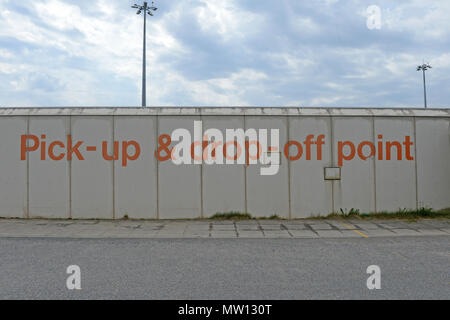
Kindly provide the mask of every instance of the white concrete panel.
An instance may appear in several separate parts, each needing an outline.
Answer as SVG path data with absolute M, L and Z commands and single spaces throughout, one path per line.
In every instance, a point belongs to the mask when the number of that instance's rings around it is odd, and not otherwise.
M 200 165 L 196 164 L 184 164 L 176 165 L 170 160 L 159 162 L 159 177 L 158 181 L 159 191 L 159 219 L 182 218 L 196 218 L 201 216 L 201 178 Z M 194 121 L 201 118 L 197 116 L 185 116 L 181 117 L 169 116 L 160 116 L 158 125 L 159 131 L 159 135 L 166 134 L 170 136 L 175 129 L 185 129 L 189 131 L 191 135 L 191 141 L 193 141 L 194 132 Z M 172 147 L 176 145 L 179 142 L 172 142 Z
M 102 218 L 109 219 L 113 218 L 113 161 L 105 160 L 102 155 L 102 142 L 107 141 L 107 154 L 112 156 L 113 124 L 112 116 L 72 116 L 71 120 L 73 145 L 82 140 L 83 143 L 79 149 L 85 159 L 80 161 L 74 153 L 71 168 L 72 218 Z M 87 151 L 88 146 L 96 147 L 96 151 Z
M 414 127 L 413 118 L 397 118 L 375 118 L 374 122 L 375 130 L 375 144 L 377 148 L 376 165 L 376 204 L 377 212 L 386 211 L 396 211 L 403 208 L 412 209 L 416 209 L 416 195 L 415 160 L 407 160 L 405 152 L 405 136 L 409 136 L 411 141 L 414 142 Z M 387 160 L 387 142 L 401 142 L 402 150 L 402 161 L 397 160 L 398 155 L 396 146 L 391 148 L 391 160 Z M 378 154 L 380 153 L 378 146 L 378 142 L 382 142 L 382 160 L 379 160 Z M 415 159 L 414 145 L 411 145 L 409 155 Z M 379 139 L 378 135 L 382 135 L 382 139 Z
M 289 218 L 289 198 L 288 175 L 288 167 L 287 162 L 283 154 L 281 154 L 281 163 L 277 175 L 261 175 L 260 169 L 263 165 L 257 164 L 249 165 L 246 171 L 247 179 L 247 207 L 249 213 L 256 217 L 268 217 L 274 215 L 285 218 Z M 268 129 L 268 145 L 274 145 L 270 140 L 270 129 L 279 129 L 280 149 L 283 147 L 287 139 L 287 117 L 281 117 L 247 116 L 245 120 L 246 130 L 253 128 L 257 130 L 262 129 Z
M 418 194 L 419 206 L 430 207 L 436 209 L 446 208 L 450 207 L 450 119 L 423 119 L 417 118 L 416 123 L 417 163 L 418 185 Z
M 157 182 L 156 159 L 154 155 L 156 148 L 156 116 L 150 116 L 141 117 L 135 116 L 115 116 L 115 135 L 114 139 L 119 142 L 120 150 L 120 161 L 114 161 L 115 171 L 115 218 L 122 218 L 127 215 L 129 218 L 144 219 L 157 219 Z M 139 145 L 140 151 L 139 157 L 135 160 L 128 160 L 124 167 L 123 158 L 123 141 L 127 142 L 134 141 Z M 135 150 L 134 146 L 130 145 L 127 150 L 132 158 L 135 154 Z
M 59 160 L 55 160 L 50 157 L 49 150 L 51 146 L 52 152 L 52 157 L 56 159 L 67 153 L 67 136 L 70 132 L 70 121 L 68 116 L 30 116 L 29 133 L 38 137 L 40 141 L 40 148 L 35 151 L 29 152 L 29 212 L 30 217 L 60 218 L 70 218 L 70 167 L 66 156 Z M 44 160 L 41 159 L 41 149 L 46 150 Z M 52 145 L 56 141 L 65 145 L 64 147 Z M 45 135 L 45 139 L 42 139 L 42 135 Z M 45 142 L 45 148 L 42 146 Z
M 27 117 L 8 117 L 0 117 L 0 217 L 26 217 L 27 213 L 27 161 L 22 161 L 20 156 L 21 140 L 21 136 L 27 133 Z
M 362 161 L 357 154 L 358 145 L 363 141 L 371 141 L 373 144 L 372 122 L 372 118 L 360 117 L 335 117 L 332 119 L 333 133 L 333 143 L 334 165 L 338 166 L 338 142 L 350 141 L 354 144 L 356 152 L 355 157 L 351 160 L 343 162 L 341 173 L 341 180 L 333 182 L 333 188 L 334 210 L 339 213 L 341 208 L 343 210 L 359 209 L 362 213 L 375 212 L 374 188 L 374 158 L 372 157 Z M 345 154 L 347 154 L 347 148 L 345 148 Z M 364 152 L 368 153 L 366 147 Z
M 324 178 L 324 168 L 332 165 L 331 156 L 331 138 L 330 121 L 329 117 L 313 118 L 315 117 L 293 117 L 289 119 L 289 140 L 301 143 L 303 153 L 300 159 L 296 160 L 290 162 L 291 188 L 291 218 L 305 218 L 314 215 L 327 215 L 332 212 L 332 185 L 333 181 L 326 181 Z M 313 141 L 316 141 L 319 135 L 325 135 L 324 141 L 325 143 L 322 147 L 322 160 L 318 160 L 318 150 L 316 145 L 311 145 L 311 160 L 307 160 L 305 140 L 308 135 L 314 135 Z M 295 156 L 297 153 L 297 146 L 290 146 L 290 155 Z
M 229 165 L 223 164 L 210 164 L 212 165 L 203 164 L 202 174 L 203 180 L 203 209 L 205 217 L 209 217 L 219 212 L 245 212 L 245 170 L 243 164 L 233 164 Z M 223 134 L 225 140 L 226 129 L 244 128 L 244 121 L 243 117 L 231 116 L 203 116 L 202 118 L 204 131 L 211 128 L 219 129 Z

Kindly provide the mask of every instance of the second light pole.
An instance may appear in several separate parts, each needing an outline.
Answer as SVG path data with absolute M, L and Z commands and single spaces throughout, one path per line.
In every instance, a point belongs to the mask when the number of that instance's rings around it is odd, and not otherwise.
M 153 16 L 152 11 L 156 11 L 158 9 L 157 8 L 153 6 L 153 2 L 152 1 L 152 6 L 148 6 L 147 2 L 143 2 L 145 3 L 141 6 L 134 4 L 131 8 L 138 9 L 137 13 L 138 15 L 142 12 L 144 12 L 144 17 L 143 38 L 143 62 L 142 69 L 143 67 L 142 74 L 142 107 L 146 107 L 146 13 L 147 13 L 151 16 Z
M 423 73 L 423 80 L 424 98 L 424 107 L 427 108 L 427 101 L 426 90 L 426 86 L 425 71 L 431 68 L 432 68 L 431 65 L 423 63 L 422 65 L 417 66 L 417 71 L 422 71 Z

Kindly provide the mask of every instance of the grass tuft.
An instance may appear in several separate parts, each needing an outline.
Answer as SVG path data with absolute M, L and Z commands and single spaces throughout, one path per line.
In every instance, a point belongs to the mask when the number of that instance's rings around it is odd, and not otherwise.
M 394 212 L 389 212 L 385 211 L 376 213 L 361 213 L 359 209 L 351 208 L 350 210 L 341 208 L 339 213 L 333 213 L 326 216 L 312 216 L 307 219 L 403 219 L 414 220 L 426 218 L 450 218 L 450 208 L 443 209 L 437 211 L 430 208 L 423 207 L 416 210 L 408 209 L 400 209 Z M 209 219 L 222 220 L 250 220 L 254 219 L 263 220 L 281 220 L 282 218 L 275 214 L 269 217 L 252 217 L 251 214 L 232 211 L 231 212 L 217 213 Z
M 233 220 L 231 219 L 240 220 L 280 220 L 284 219 L 275 214 L 268 217 L 252 217 L 251 214 L 231 211 L 232 212 L 218 213 L 217 213 L 211 217 L 210 218 L 210 219 L 223 220 Z
M 243 219 L 252 219 L 251 215 L 247 213 L 243 213 L 231 211 L 232 212 L 218 213 L 214 214 L 210 219 L 214 219 L 229 220 L 234 219 L 238 220 Z
M 259 217 L 253 219 L 264 220 L 283 220 L 284 218 L 279 217 L 279 216 L 275 214 L 273 215 L 272 215 L 268 217 Z
M 353 218 L 364 219 L 368 218 L 371 219 L 408 219 L 413 220 L 423 218 L 450 218 L 450 208 L 448 208 L 436 211 L 430 208 L 423 207 L 416 210 L 408 209 L 401 209 L 397 211 L 393 212 L 389 212 L 385 211 L 374 213 L 362 213 L 357 209 L 352 208 L 348 212 L 347 208 L 346 210 L 340 209 L 340 213 L 334 213 L 327 216 L 316 216 L 311 218 L 320 219 L 327 219 L 334 218 L 349 219 Z

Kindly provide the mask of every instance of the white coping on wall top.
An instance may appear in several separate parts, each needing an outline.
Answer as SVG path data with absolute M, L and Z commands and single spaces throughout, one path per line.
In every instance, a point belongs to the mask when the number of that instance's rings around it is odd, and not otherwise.
M 215 116 L 369 116 L 392 117 L 450 117 L 450 108 L 435 109 L 401 108 L 338 108 L 306 107 L 144 107 L 49 107 L 38 107 L 30 108 L 26 107 L 6 108 L 0 107 L 0 116 L 105 116 L 120 115 L 125 116 L 148 115 L 156 115 Z

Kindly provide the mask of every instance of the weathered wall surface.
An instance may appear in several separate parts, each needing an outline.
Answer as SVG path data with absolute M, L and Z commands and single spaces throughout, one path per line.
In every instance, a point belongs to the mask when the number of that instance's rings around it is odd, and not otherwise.
M 276 215 L 286 218 L 301 218 L 355 208 L 363 212 L 393 211 L 402 208 L 418 208 L 424 206 L 440 209 L 450 206 L 450 110 L 388 109 L 263 108 L 45 108 L 39 109 L 17 108 L 13 109 L 0 109 L 0 217 L 96 218 L 117 219 L 124 217 L 144 219 L 163 219 L 209 217 L 216 213 L 233 211 L 248 212 L 257 217 Z M 171 160 L 160 161 L 154 156 L 160 145 L 159 137 L 180 128 L 187 129 L 194 138 L 194 121 L 202 121 L 203 131 L 214 128 L 225 133 L 226 129 L 278 129 L 280 145 L 280 162 L 277 175 L 260 175 L 262 164 L 174 164 Z M 340 144 L 347 140 L 355 144 L 355 157 L 350 160 L 343 160 L 340 180 L 326 180 L 324 176 L 325 167 L 339 167 Z M 307 135 L 325 136 L 321 159 L 317 159 L 317 145 L 311 145 L 311 160 L 307 160 L 306 139 Z M 303 145 L 302 156 L 296 160 L 288 160 L 284 153 L 285 142 L 294 140 Z M 139 158 L 123 163 L 123 143 L 138 142 L 140 150 Z M 395 145 L 391 150 L 391 160 L 386 159 L 386 141 L 399 143 L 402 148 L 400 160 Z M 68 149 L 70 135 L 73 149 L 78 140 L 83 142 L 79 149 L 84 161 Z M 407 159 L 404 141 L 407 135 L 413 143 L 410 149 L 412 159 Z M 367 143 L 360 151 L 358 146 L 362 141 L 371 142 L 376 150 L 373 156 Z M 377 143 L 383 143 L 381 159 Z M 129 147 L 130 156 L 134 154 L 134 147 Z M 23 135 L 29 135 L 24 147 Z M 295 148 L 290 147 L 290 155 L 295 154 Z M 112 150 L 117 143 L 117 156 Z M 30 138 L 32 134 L 40 143 Z M 345 155 L 352 151 L 347 147 Z

